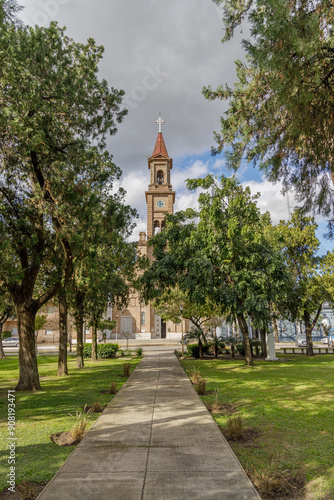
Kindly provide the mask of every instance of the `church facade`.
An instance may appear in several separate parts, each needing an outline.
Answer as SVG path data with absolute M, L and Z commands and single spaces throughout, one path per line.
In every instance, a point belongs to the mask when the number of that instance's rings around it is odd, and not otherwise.
M 164 219 L 167 214 L 173 214 L 175 197 L 171 182 L 171 171 L 173 167 L 173 163 L 167 152 L 161 129 L 164 122 L 160 116 L 157 122 L 159 129 L 158 135 L 152 156 L 148 158 L 149 182 L 148 188 L 145 193 L 147 208 L 147 232 L 140 232 L 137 248 L 138 255 L 145 256 L 152 260 L 152 247 L 148 245 L 148 240 L 159 231 L 163 230 L 165 223 Z M 137 292 L 133 291 L 130 295 L 129 304 L 126 310 L 113 309 L 112 318 L 116 323 L 116 327 L 110 336 L 114 339 L 128 338 L 139 339 L 180 339 L 188 326 L 188 321 L 182 320 L 182 323 L 176 324 L 169 321 L 165 323 L 150 304 L 141 301 Z

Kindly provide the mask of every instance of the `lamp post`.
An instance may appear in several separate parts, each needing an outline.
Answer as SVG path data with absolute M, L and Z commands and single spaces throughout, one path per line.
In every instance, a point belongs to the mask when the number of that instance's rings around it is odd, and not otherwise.
M 183 305 L 180 306 L 181 322 L 181 338 L 182 354 L 182 359 L 184 356 L 184 346 L 183 329 L 183 323 L 182 319 L 183 309 Z
M 117 333 L 118 319 L 118 314 L 116 314 L 116 344 L 117 342 Z

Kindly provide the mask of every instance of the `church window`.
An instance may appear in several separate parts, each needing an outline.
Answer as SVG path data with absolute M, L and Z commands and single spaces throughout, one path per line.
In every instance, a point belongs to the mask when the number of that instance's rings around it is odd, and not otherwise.
M 145 325 L 145 312 L 143 312 L 145 311 L 141 312 L 141 325 Z
M 155 222 L 154 220 L 154 235 L 160 232 L 160 222 L 156 220 Z
M 164 183 L 164 174 L 162 170 L 159 170 L 157 173 L 157 184 L 159 184 L 163 185 Z

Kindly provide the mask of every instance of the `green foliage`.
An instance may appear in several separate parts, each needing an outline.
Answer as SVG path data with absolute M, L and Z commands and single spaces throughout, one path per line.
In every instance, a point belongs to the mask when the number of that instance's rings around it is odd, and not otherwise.
M 262 324 L 270 320 L 270 305 L 291 282 L 281 252 L 272 244 L 267 235 L 270 219 L 268 214 L 262 215 L 257 205 L 257 195 L 253 196 L 248 187 L 244 189 L 235 177 L 227 178 L 223 176 L 218 180 L 211 176 L 202 179 L 188 180 L 189 188 L 203 188 L 199 198 L 199 211 L 189 210 L 168 216 L 165 230 L 152 238 L 155 258 L 141 279 L 146 299 L 158 297 L 177 286 L 187 297 L 188 301 L 199 308 L 205 304 L 217 309 L 215 316 L 230 315 L 237 319 L 245 341 L 247 362 L 252 364 L 248 327 L 245 317 L 251 317 L 253 321 Z
M 35 328 L 36 334 L 46 325 L 47 321 L 47 315 L 45 314 L 37 314 L 35 318 Z
M 11 331 L 2 331 L 1 336 L 2 340 L 3 339 L 11 337 Z
M 188 344 L 187 347 L 187 351 L 188 355 L 193 357 L 198 358 L 200 357 L 200 352 L 199 345 L 197 344 Z M 203 353 L 203 355 L 205 355 L 209 353 L 210 348 L 210 344 L 208 343 L 204 343 L 202 347 Z
M 138 347 L 137 349 L 136 347 L 135 353 L 136 351 L 136 356 L 139 357 L 141 357 L 143 354 L 143 349 L 142 347 Z
M 294 186 L 306 210 L 322 211 L 327 216 L 333 213 L 332 192 L 333 162 L 334 102 L 332 88 L 334 81 L 334 34 L 333 30 L 334 12 L 332 2 L 322 1 L 317 2 L 292 0 L 256 1 L 214 0 L 224 7 L 225 42 L 231 38 L 236 27 L 245 21 L 249 26 L 251 37 L 243 42 L 247 59 L 246 64 L 236 60 L 237 81 L 233 88 L 221 85 L 214 91 L 209 87 L 202 90 L 207 99 L 226 99 L 229 103 L 228 109 L 221 121 L 221 132 L 214 135 L 219 146 L 212 152 L 217 153 L 225 148 L 228 166 L 237 170 L 244 158 L 263 169 L 272 181 L 282 180 L 286 187 Z
M 245 349 L 244 344 L 240 343 L 238 344 L 236 344 L 236 349 L 238 353 L 242 356 L 245 356 Z
M 97 357 L 100 359 L 112 358 L 116 357 L 119 348 L 118 344 L 98 344 L 97 347 Z M 84 358 L 91 358 L 92 347 L 92 343 L 86 343 L 83 347 L 83 352 Z

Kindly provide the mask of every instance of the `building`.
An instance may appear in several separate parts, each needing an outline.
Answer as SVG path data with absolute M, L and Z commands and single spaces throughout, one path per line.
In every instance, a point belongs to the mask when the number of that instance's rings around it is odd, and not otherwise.
M 147 208 L 147 231 L 139 233 L 139 240 L 137 248 L 138 255 L 145 256 L 152 259 L 152 248 L 147 244 L 150 237 L 163 229 L 165 223 L 164 219 L 167 214 L 173 214 L 175 198 L 175 193 L 172 188 L 171 179 L 171 171 L 173 167 L 173 160 L 169 157 L 162 133 L 161 127 L 164 122 L 160 116 L 156 122 L 159 126 L 159 130 L 152 156 L 148 159 L 149 179 L 148 189 L 145 193 Z M 189 322 L 184 320 L 178 324 L 170 322 L 165 323 L 150 304 L 141 301 L 137 292 L 133 291 L 130 296 L 128 308 L 124 310 L 113 310 L 112 319 L 116 321 L 116 327 L 110 336 L 112 339 L 121 338 L 154 339 L 164 338 L 169 339 L 180 339 L 183 331 L 185 332 Z

